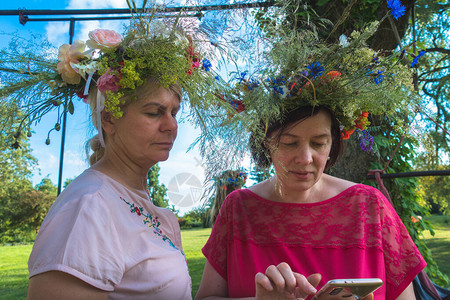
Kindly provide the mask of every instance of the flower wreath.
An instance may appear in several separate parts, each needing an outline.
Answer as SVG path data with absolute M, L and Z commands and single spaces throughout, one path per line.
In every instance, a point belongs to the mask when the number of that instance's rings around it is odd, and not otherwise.
M 230 186 L 236 188 L 240 188 L 244 185 L 245 185 L 247 179 L 247 175 L 248 174 L 243 171 L 239 170 L 225 170 L 220 176 L 216 176 L 214 179 L 215 182 L 215 186 L 219 187 L 223 190 L 225 190 Z
M 113 113 L 113 117 L 120 118 L 123 113 L 120 106 L 124 103 L 123 97 L 135 91 L 136 88 L 143 84 L 145 79 L 149 77 L 158 78 L 160 85 L 166 88 L 173 84 L 178 83 L 184 85 L 189 82 L 194 73 L 202 70 L 206 72 L 210 71 L 211 63 L 207 58 L 201 59 L 201 54 L 196 51 L 191 37 L 178 34 L 164 32 L 141 35 L 138 30 L 130 30 L 124 39 L 117 33 L 112 30 L 102 29 L 97 29 L 89 33 L 89 40 L 85 42 L 77 40 L 71 45 L 65 44 L 60 47 L 58 57 L 60 61 L 57 66 L 58 73 L 66 84 L 62 88 L 73 88 L 79 97 L 86 99 L 90 84 L 95 82 L 98 90 L 106 96 L 105 104 L 105 110 Z
M 320 41 L 315 32 L 307 30 L 286 33 L 284 36 L 280 29 L 278 38 L 271 40 L 270 51 L 265 53 L 265 67 L 250 75 L 246 72 L 237 73 L 234 92 L 228 95 L 221 94 L 220 98 L 229 105 L 225 119 L 220 120 L 224 127 L 236 123 L 244 124 L 233 128 L 247 128 L 250 133 L 260 130 L 260 123 L 266 124 L 266 128 L 274 121 L 283 117 L 285 112 L 303 106 L 323 106 L 332 110 L 341 126 L 342 139 L 347 139 L 356 131 L 360 132 L 359 136 L 364 140 L 361 144 L 363 149 L 369 150 L 373 143 L 373 139 L 367 131 L 369 124 L 369 114 L 389 116 L 408 107 L 408 102 L 416 97 L 412 84 L 411 67 L 404 64 L 401 58 L 405 52 L 391 54 L 387 56 L 368 47 L 365 42 L 377 29 L 379 22 L 373 22 L 361 31 L 355 31 L 349 37 L 342 35 L 337 43 L 331 44 Z M 398 17 L 403 7 L 399 1 L 390 1 L 391 14 Z M 259 137 L 264 138 L 264 132 Z
M 106 29 L 97 29 L 90 32 L 88 41 L 75 40 L 71 45 L 65 44 L 59 48 L 57 61 L 51 55 L 38 53 L 16 43 L 21 37 L 14 38 L 15 53 L 10 53 L 6 50 L 1 50 L 2 86 L 0 90 L 0 96 L 25 110 L 15 134 L 16 140 L 24 130 L 30 135 L 30 128 L 33 123 L 39 122 L 42 117 L 52 110 L 58 109 L 58 120 L 53 130 L 59 130 L 63 112 L 74 113 L 73 99 L 75 95 L 86 101 L 90 88 L 97 87 L 102 97 L 101 102 L 97 99 L 100 108 L 112 113 L 115 118 L 120 118 L 123 114 L 122 108 L 126 98 L 135 99 L 136 88 L 142 85 L 150 77 L 156 79 L 160 86 L 167 88 L 174 83 L 180 85 L 193 110 L 204 110 L 213 105 L 217 106 L 219 101 L 212 91 L 223 87 L 223 81 L 217 80 L 218 75 L 212 70 L 213 66 L 206 53 L 212 53 L 216 50 L 208 43 L 205 35 L 201 36 L 202 46 L 195 37 L 199 32 L 186 33 L 181 26 L 175 24 L 171 25 L 137 15 L 132 21 L 123 37 L 115 31 Z M 39 41 L 33 43 L 38 51 L 47 52 L 50 47 L 45 42 Z M 48 136 L 46 144 L 51 143 Z

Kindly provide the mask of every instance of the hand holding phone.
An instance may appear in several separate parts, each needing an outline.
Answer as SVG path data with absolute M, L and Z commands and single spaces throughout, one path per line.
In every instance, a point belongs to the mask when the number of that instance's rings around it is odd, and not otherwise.
M 337 279 L 328 281 L 316 294 L 312 299 L 315 300 L 332 300 L 336 299 L 347 300 L 360 300 L 367 296 L 374 291 L 380 287 L 383 283 L 381 279 L 377 278 L 362 278 L 358 279 Z

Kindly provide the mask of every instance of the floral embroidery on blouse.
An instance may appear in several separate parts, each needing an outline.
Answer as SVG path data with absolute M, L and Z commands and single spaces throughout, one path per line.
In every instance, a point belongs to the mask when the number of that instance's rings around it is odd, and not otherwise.
M 125 199 L 121 197 L 120 198 L 120 199 L 130 206 L 130 212 L 134 214 L 134 213 L 139 217 L 144 217 L 143 222 L 145 224 L 150 228 L 154 230 L 152 231 L 157 235 L 161 237 L 163 241 L 167 242 L 169 245 L 179 251 L 185 256 L 184 252 L 174 245 L 173 243 L 168 236 L 165 235 L 159 227 L 161 223 L 159 222 L 158 217 L 154 217 L 145 211 L 143 207 L 139 207 L 134 204 L 129 202 Z

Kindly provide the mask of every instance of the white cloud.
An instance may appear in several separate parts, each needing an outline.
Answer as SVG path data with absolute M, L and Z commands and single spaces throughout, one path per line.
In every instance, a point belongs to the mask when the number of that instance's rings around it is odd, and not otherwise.
M 67 8 L 70 9 L 92 9 L 113 8 L 128 8 L 126 0 L 108 0 L 104 1 L 92 0 L 71 0 Z
M 69 150 L 67 151 L 65 151 L 65 164 L 70 165 L 76 167 L 78 167 L 83 170 L 84 169 L 87 167 L 87 163 L 81 153 L 76 152 Z
M 48 153 L 48 155 L 42 160 L 42 164 L 45 165 L 45 168 L 52 169 L 53 169 L 58 166 L 59 162 L 59 158 L 54 155 L 50 153 Z
M 70 42 L 69 41 L 69 22 L 49 22 L 46 28 L 47 35 L 49 42 L 55 45 L 59 45 Z
M 89 31 L 99 28 L 112 29 L 122 34 L 124 21 L 120 20 L 108 20 L 102 21 L 95 20 L 91 21 L 75 21 L 75 32 L 74 39 L 87 40 Z M 108 0 L 104 1 L 92 0 L 71 0 L 69 4 L 66 8 L 69 9 L 95 9 L 118 8 L 128 8 L 126 0 Z M 69 21 L 63 22 L 49 22 L 46 28 L 48 38 L 51 43 L 58 46 L 69 42 Z M 109 15 L 101 15 L 105 17 Z
M 181 149 L 175 152 L 172 151 L 168 160 L 163 162 L 159 162 L 160 169 L 160 181 L 167 185 L 170 181 L 176 174 L 183 173 L 191 173 L 195 175 L 202 183 L 205 177 L 205 173 L 203 168 L 200 154 L 194 149 L 186 153 L 186 150 L 181 150 Z
M 59 158 L 51 153 L 43 151 L 43 152 L 39 151 L 39 153 L 33 153 L 38 159 L 38 167 L 40 171 L 38 174 L 36 171 L 33 175 L 33 184 L 37 184 L 44 178 L 48 177 L 52 182 L 52 183 L 56 184 L 58 179 L 58 174 Z

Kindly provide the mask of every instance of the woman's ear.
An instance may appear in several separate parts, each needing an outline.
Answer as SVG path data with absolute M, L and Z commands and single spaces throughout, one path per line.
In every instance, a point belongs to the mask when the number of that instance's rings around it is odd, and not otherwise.
M 101 113 L 101 121 L 102 127 L 104 131 L 107 135 L 110 135 L 114 133 L 117 119 L 116 119 L 113 117 L 111 112 L 106 112 L 104 109 Z

